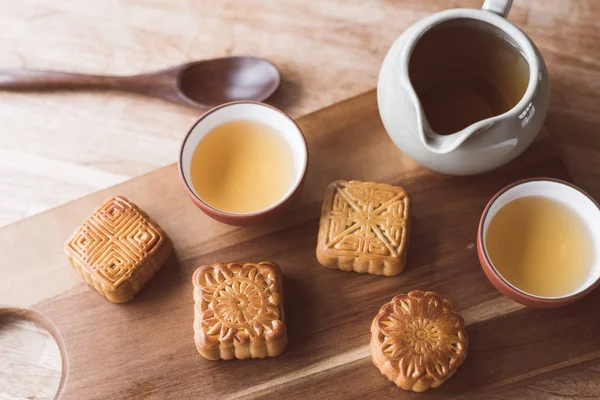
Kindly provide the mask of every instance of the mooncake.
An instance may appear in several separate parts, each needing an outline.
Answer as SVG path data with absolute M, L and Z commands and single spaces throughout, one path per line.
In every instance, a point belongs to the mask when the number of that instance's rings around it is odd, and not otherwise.
M 463 318 L 455 311 L 452 303 L 433 292 L 425 292 L 416 290 L 405 294 L 399 294 L 381 308 L 371 325 L 371 340 L 370 345 L 373 362 L 382 374 L 402 389 L 422 392 L 439 386 L 452 376 L 466 358 L 468 341 Z
M 195 306 L 194 311 L 194 322 L 195 344 L 200 354 L 208 360 L 261 358 L 278 355 L 283 352 L 287 344 L 287 334 L 284 322 L 282 275 L 279 265 L 271 262 L 220 264 L 198 267 L 193 276 Z
M 322 207 L 316 254 L 318 260 L 323 266 L 340 270 L 391 276 L 401 273 L 405 267 L 410 227 L 410 199 L 403 188 L 386 184 L 354 181 L 335 181 L 327 187 Z
M 112 302 L 117 303 L 127 302 L 135 296 L 162 265 L 172 252 L 172 244 L 163 230 L 144 212 L 124 197 L 119 196 L 110 199 L 90 216 L 76 231 L 65 245 L 66 255 L 74 269 L 85 279 L 87 283 Z

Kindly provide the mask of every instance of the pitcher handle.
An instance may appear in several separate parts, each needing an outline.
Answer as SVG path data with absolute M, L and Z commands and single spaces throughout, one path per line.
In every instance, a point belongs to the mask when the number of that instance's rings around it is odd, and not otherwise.
M 503 17 L 506 17 L 509 11 L 512 4 L 512 0 L 485 0 L 482 9 L 488 11 L 495 13 Z

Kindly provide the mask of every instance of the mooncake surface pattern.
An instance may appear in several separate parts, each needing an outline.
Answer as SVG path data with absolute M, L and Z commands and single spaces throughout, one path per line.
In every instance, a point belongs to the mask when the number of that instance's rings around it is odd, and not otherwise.
M 85 278 L 87 282 L 111 301 L 120 303 L 130 300 L 154 274 L 162 265 L 172 251 L 172 244 L 162 229 L 145 213 L 124 197 L 118 196 L 109 200 L 88 218 L 68 241 L 65 247 L 65 251 L 74 268 Z
M 405 294 L 399 294 L 381 308 L 371 326 L 371 349 L 373 362 L 385 376 L 402 389 L 422 392 L 439 386 L 454 374 L 456 370 L 466 358 L 468 341 L 463 318 L 455 311 L 452 303 L 433 292 L 425 292 L 416 290 Z
M 337 181 L 330 184 L 327 188 L 322 208 L 317 249 L 317 258 L 323 266 L 342 270 L 391 276 L 399 274 L 405 268 L 408 237 L 410 226 L 410 200 L 404 189 L 400 187 L 369 182 L 349 181 Z
M 283 351 L 287 343 L 287 332 L 284 324 L 282 274 L 278 265 L 270 262 L 244 263 L 215 264 L 198 268 L 193 276 L 195 307 L 194 329 L 196 346 L 202 356 L 210 360 L 260 358 L 279 355 Z

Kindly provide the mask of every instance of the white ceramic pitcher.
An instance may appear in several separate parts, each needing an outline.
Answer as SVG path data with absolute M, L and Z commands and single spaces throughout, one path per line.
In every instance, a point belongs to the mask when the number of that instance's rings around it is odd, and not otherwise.
M 434 14 L 419 21 L 407 30 L 397 39 L 388 52 L 380 70 L 377 90 L 379 111 L 386 130 L 393 141 L 403 152 L 427 168 L 444 173 L 456 175 L 467 175 L 480 173 L 496 168 L 518 156 L 532 143 L 540 129 L 547 113 L 549 98 L 549 85 L 546 66 L 540 52 L 524 32 L 505 19 L 513 0 L 485 0 L 482 9 L 453 9 Z M 476 122 L 460 131 L 447 135 L 439 135 L 431 129 L 409 75 L 409 61 L 413 49 L 425 33 L 433 27 L 455 19 L 476 20 L 494 30 L 521 52 L 529 66 L 529 81 L 523 97 L 515 106 L 502 114 Z

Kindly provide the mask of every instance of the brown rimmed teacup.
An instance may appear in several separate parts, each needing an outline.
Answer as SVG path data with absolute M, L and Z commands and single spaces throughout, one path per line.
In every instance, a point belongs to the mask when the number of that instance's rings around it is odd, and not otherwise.
M 513 300 L 527 306 L 539 308 L 551 308 L 564 306 L 580 299 L 589 293 L 600 284 L 600 225 L 600 206 L 592 197 L 581 189 L 565 181 L 549 178 L 532 178 L 513 183 L 500 190 L 488 203 L 481 217 L 477 235 L 477 247 L 479 260 L 483 270 L 490 282 L 502 293 Z M 494 266 L 487 252 L 485 240 L 489 224 L 498 211 L 515 199 L 527 196 L 543 196 L 567 204 L 574 210 L 587 222 L 595 248 L 595 252 L 593 264 L 587 277 L 575 290 L 562 296 L 550 297 L 539 296 L 528 293 L 516 287 L 504 278 Z
M 247 225 L 266 221 L 284 209 L 299 193 L 304 183 L 308 162 L 308 150 L 305 138 L 301 130 L 294 120 L 282 111 L 274 107 L 263 103 L 248 101 L 238 101 L 224 104 L 208 111 L 194 124 L 184 139 L 179 153 L 178 164 L 180 174 L 184 182 L 185 187 L 192 201 L 207 215 L 218 221 L 232 225 Z M 196 192 L 191 182 L 191 160 L 197 146 L 210 131 L 223 124 L 234 120 L 247 120 L 259 122 L 270 126 L 284 138 L 292 150 L 295 174 L 293 183 L 283 197 L 266 208 L 252 213 L 232 213 L 217 209 L 202 199 L 200 195 Z

